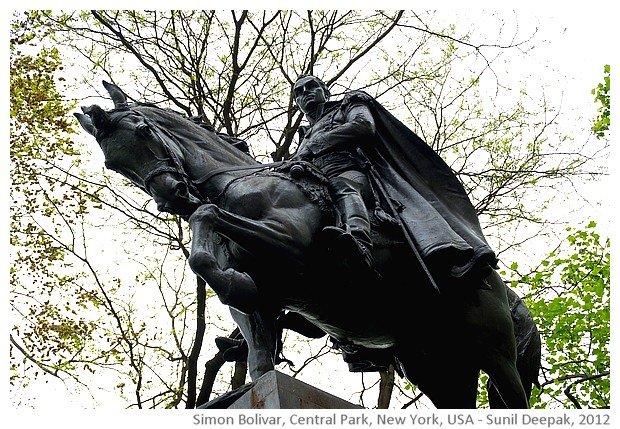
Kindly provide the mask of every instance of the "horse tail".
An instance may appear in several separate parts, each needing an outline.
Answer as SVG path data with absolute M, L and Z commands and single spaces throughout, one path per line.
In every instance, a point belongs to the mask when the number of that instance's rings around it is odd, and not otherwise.
M 540 334 L 532 315 L 521 298 L 511 288 L 507 286 L 507 295 L 514 327 L 514 331 L 517 349 L 517 360 L 516 364 L 528 401 L 534 386 L 541 388 L 538 378 L 541 365 L 541 341 Z M 490 408 L 505 408 L 504 403 L 495 386 L 490 379 L 487 383 L 487 389 Z

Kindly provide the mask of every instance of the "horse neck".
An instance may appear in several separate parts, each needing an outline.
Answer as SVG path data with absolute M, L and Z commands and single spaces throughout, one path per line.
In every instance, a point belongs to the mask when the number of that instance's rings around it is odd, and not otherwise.
M 199 148 L 194 147 L 189 150 L 187 146 L 183 148 L 184 161 L 186 172 L 199 190 L 201 194 L 210 198 L 214 198 L 221 194 L 232 180 L 255 171 L 252 167 L 260 166 L 261 164 L 241 152 L 234 153 L 239 150 L 231 146 L 215 147 L 219 150 Z M 221 142 L 217 144 L 226 145 L 229 143 Z
M 229 170 L 233 172 L 245 166 L 260 165 L 257 161 L 217 136 L 215 132 L 203 128 L 191 122 L 161 110 L 147 107 L 137 108 L 153 119 L 164 132 L 162 137 L 166 140 L 169 149 L 176 158 L 188 179 L 196 185 L 201 194 L 211 198 L 215 195 L 219 195 L 229 182 L 235 178 L 238 174 L 226 172 Z M 202 180 L 213 172 L 219 172 L 210 178 Z
M 246 170 L 234 171 L 214 170 L 211 175 L 209 175 L 207 179 L 196 184 L 202 195 L 206 196 L 216 203 L 220 197 L 234 181 L 240 177 L 250 174 L 257 170 Z

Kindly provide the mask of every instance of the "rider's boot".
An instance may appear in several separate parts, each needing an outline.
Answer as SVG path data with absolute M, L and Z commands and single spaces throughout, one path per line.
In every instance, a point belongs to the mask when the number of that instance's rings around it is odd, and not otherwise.
M 356 266 L 360 263 L 366 268 L 373 269 L 374 264 L 372 250 L 372 242 L 370 234 L 371 229 L 368 214 L 362 198 L 359 194 L 353 193 L 349 193 L 340 197 L 335 203 L 337 211 L 341 218 L 341 226 L 328 226 L 323 229 L 324 234 L 332 245 L 337 247 L 339 252 L 344 254 L 350 260 L 357 261 Z

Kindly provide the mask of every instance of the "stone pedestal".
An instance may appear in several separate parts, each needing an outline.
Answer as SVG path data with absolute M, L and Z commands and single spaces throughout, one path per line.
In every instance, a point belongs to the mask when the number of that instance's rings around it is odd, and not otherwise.
M 361 409 L 362 407 L 351 403 L 277 371 L 270 371 L 257 380 L 253 387 L 228 407 L 230 409 Z

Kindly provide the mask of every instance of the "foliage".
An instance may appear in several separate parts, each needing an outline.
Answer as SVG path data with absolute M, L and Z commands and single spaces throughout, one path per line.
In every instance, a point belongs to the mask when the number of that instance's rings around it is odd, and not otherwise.
M 598 116 L 593 121 L 592 130 L 599 139 L 604 137 L 610 126 L 610 65 L 605 65 L 603 83 L 599 83 L 596 87 L 592 89 L 592 95 L 595 95 L 594 102 L 600 102 L 601 106 L 598 109 Z
M 536 408 L 574 407 L 579 408 L 608 408 L 610 404 L 610 240 L 603 239 L 595 231 L 596 224 L 591 222 L 582 230 L 566 229 L 569 233 L 564 244 L 549 254 L 534 273 L 523 276 L 513 282 L 513 286 L 525 287 L 529 292 L 526 301 L 538 325 L 543 342 L 543 368 L 541 379 L 541 390 L 534 390 L 532 406 Z

